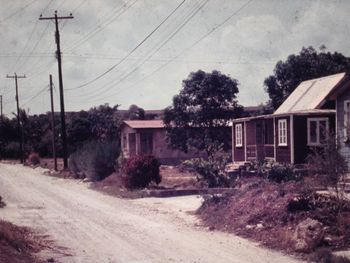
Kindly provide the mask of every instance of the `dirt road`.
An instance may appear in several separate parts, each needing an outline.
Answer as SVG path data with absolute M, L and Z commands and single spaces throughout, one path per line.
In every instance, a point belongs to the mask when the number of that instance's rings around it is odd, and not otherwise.
M 178 198 L 126 200 L 113 197 L 88 189 L 86 184 L 79 181 L 55 178 L 43 175 L 43 170 L 27 168 L 18 165 L 0 164 L 0 192 L 8 206 L 0 211 L 0 217 L 18 224 L 32 227 L 53 240 L 57 249 L 44 251 L 40 254 L 44 258 L 54 257 L 57 262 L 172 262 L 235 262 L 239 263 L 254 262 L 296 262 L 298 261 L 282 254 L 262 248 L 251 242 L 236 236 L 214 231 L 211 232 L 202 227 L 196 217 L 187 212 L 195 210 L 200 203 L 200 198 L 191 196 Z

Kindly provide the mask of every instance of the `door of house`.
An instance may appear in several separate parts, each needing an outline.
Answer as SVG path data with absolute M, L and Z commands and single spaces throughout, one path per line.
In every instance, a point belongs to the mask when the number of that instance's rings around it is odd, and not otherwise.
M 129 156 L 133 156 L 136 155 L 136 133 L 129 133 L 128 136 L 129 153 Z
M 144 133 L 140 133 L 141 152 L 143 154 L 152 154 L 153 152 L 153 133 L 149 132 L 142 132 Z
M 263 120 L 258 120 L 256 123 L 256 142 L 257 160 L 260 161 L 264 160 L 265 156 L 264 155 L 264 139 L 265 135 L 264 122 Z

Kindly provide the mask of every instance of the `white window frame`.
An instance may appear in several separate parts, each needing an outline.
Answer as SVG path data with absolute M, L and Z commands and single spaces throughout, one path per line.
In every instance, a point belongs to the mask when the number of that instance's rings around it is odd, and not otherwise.
M 347 142 L 350 138 L 349 139 L 350 135 L 349 133 L 350 129 L 350 123 L 348 123 L 349 119 L 350 109 L 350 100 L 345 100 L 344 103 L 344 114 L 343 119 L 344 117 L 343 124 L 343 134 L 344 142 Z
M 287 139 L 287 119 L 279 119 L 278 122 L 278 146 L 288 146 Z
M 243 134 L 242 123 L 238 123 L 240 124 L 235 124 L 235 143 L 236 147 L 242 147 L 243 145 Z
M 307 118 L 307 142 L 308 146 L 319 146 L 321 145 L 320 136 L 320 123 L 321 121 L 325 121 L 326 123 L 326 132 L 330 131 L 329 130 L 329 118 L 325 117 L 321 117 L 323 118 Z M 316 142 L 311 142 L 310 133 L 310 129 L 311 125 L 309 124 L 312 122 L 316 122 Z

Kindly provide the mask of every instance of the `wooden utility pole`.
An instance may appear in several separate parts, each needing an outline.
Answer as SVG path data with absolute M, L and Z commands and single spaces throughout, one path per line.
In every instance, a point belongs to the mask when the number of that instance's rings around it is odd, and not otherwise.
M 57 55 L 56 53 L 58 64 L 59 86 L 60 95 L 61 121 L 61 127 L 62 129 L 61 134 L 63 146 L 63 153 L 64 169 L 68 168 L 67 144 L 66 133 L 65 112 L 64 105 L 64 91 L 63 87 L 62 68 L 61 50 L 60 47 L 60 37 L 58 24 L 59 20 L 66 19 L 73 19 L 72 13 L 68 16 L 60 17 L 57 15 L 57 11 L 55 11 L 55 13 L 53 17 L 42 17 L 42 15 L 40 15 L 39 20 L 54 20 L 55 22 L 56 30 L 55 34 L 57 49 Z
M 0 107 L 1 121 L 3 121 L 3 97 L 4 96 L 0 95 Z
M 54 112 L 54 107 L 53 92 L 53 88 L 52 77 L 51 73 L 49 77 L 50 79 L 50 90 L 51 108 L 51 121 L 52 139 L 52 150 L 54 162 L 54 170 L 57 171 L 57 164 L 56 151 L 55 134 L 55 129 Z
M 18 132 L 20 147 L 19 145 L 20 156 L 20 160 L 23 165 L 24 162 L 24 154 L 22 132 L 20 118 L 19 100 L 18 91 L 18 83 L 17 79 L 20 78 L 26 78 L 26 76 L 25 75 L 21 76 L 17 76 L 17 75 L 15 72 L 13 76 L 11 76 L 7 75 L 6 78 L 14 78 L 15 80 L 16 97 L 17 109 L 17 114 Z

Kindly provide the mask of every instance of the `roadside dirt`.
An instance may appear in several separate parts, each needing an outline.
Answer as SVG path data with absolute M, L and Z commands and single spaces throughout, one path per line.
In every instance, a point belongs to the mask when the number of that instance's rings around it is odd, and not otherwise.
M 199 206 L 201 202 L 200 198 L 193 196 L 159 199 L 153 198 L 130 200 L 120 199 L 88 189 L 87 185 L 81 181 L 57 178 L 43 175 L 43 168 L 30 169 L 19 165 L 13 165 L 0 163 L 0 190 L 8 206 L 0 210 L 0 218 L 19 225 L 31 227 L 50 238 L 56 245 L 48 244 L 49 249 L 40 252 L 40 257 L 45 260 L 52 257 L 58 262 L 232 262 L 243 263 L 256 262 L 298 262 L 297 260 L 283 254 L 260 247 L 255 243 L 233 235 L 215 231 L 209 231 L 201 225 L 199 220 L 194 216 L 194 212 Z

